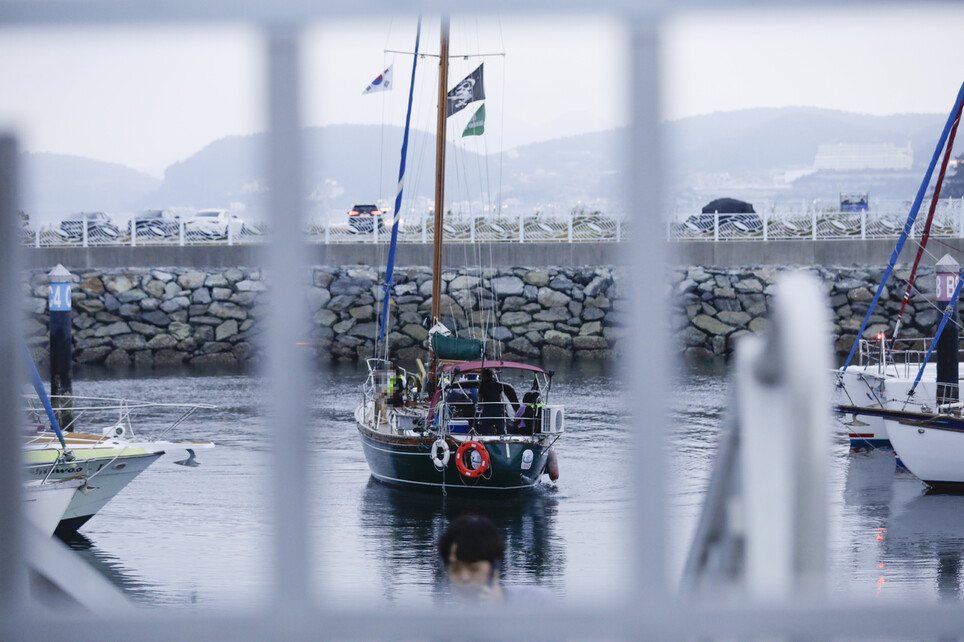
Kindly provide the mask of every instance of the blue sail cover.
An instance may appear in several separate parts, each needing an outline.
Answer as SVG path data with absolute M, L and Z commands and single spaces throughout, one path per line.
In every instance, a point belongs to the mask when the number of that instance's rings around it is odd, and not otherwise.
M 964 84 L 962 84 L 953 107 L 951 111 L 910 211 L 887 267 L 865 317 L 846 361 L 841 371 L 841 376 L 846 370 L 852 361 L 861 337 L 866 328 L 877 303 L 898 259 L 900 253 L 914 224 L 927 188 L 941 152 L 945 145 L 951 128 L 964 99 Z
M 415 75 L 418 57 L 421 25 L 421 15 L 418 20 L 410 86 L 404 130 L 399 173 L 392 225 L 391 239 L 387 261 L 383 297 L 383 306 L 380 322 L 379 343 L 384 345 L 387 323 L 391 289 L 393 282 L 393 273 L 398 231 L 398 225 L 402 200 L 405 169 L 415 80 Z

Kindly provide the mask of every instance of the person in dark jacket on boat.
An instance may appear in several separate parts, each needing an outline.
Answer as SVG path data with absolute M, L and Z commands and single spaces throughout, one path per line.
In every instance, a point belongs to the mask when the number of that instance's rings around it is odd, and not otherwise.
M 477 429 L 480 434 L 487 435 L 503 434 L 505 430 L 505 410 L 503 396 L 504 394 L 512 406 L 512 413 L 515 414 L 518 403 L 518 399 L 512 387 L 497 380 L 494 373 L 491 369 L 482 369 L 478 395 L 480 404 L 478 414 L 480 418 Z
M 491 604 L 519 603 L 536 604 L 554 602 L 552 594 L 544 588 L 531 586 L 519 587 L 503 587 L 501 577 L 505 547 L 503 537 L 487 517 L 476 515 L 463 515 L 454 520 L 438 541 L 438 553 L 445 567 L 450 584 L 457 594 L 466 599 Z

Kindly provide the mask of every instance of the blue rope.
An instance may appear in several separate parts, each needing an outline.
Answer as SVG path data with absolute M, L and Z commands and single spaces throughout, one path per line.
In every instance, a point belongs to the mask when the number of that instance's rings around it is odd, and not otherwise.
M 397 241 L 399 217 L 402 200 L 405 169 L 415 80 L 415 75 L 418 57 L 421 25 L 421 15 L 418 19 L 415 49 L 413 60 L 411 80 L 403 138 L 399 175 L 395 204 L 390 246 L 387 262 L 383 298 L 383 306 L 380 326 L 379 343 L 384 344 L 388 315 L 391 288 L 393 283 L 393 273 Z
M 943 149 L 954 121 L 964 99 L 964 84 L 962 84 L 953 107 L 951 111 L 926 172 L 918 191 L 905 224 L 880 283 L 846 361 L 841 371 L 841 375 L 845 373 L 853 358 L 860 340 L 891 273 L 895 266 L 899 255 L 914 224 L 927 188 L 929 184 L 940 154 Z

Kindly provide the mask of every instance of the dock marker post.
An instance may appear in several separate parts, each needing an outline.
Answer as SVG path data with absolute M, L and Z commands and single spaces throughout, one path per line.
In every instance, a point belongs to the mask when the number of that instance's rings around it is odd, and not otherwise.
M 71 283 L 73 276 L 63 265 L 58 264 L 49 274 L 50 288 L 48 299 L 49 315 L 51 396 L 59 424 L 67 430 L 72 430 L 72 356 Z

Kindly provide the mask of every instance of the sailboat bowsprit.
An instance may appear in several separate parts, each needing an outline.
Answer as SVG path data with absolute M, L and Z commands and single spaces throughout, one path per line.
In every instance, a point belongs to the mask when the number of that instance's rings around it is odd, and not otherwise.
M 545 472 L 555 479 L 557 471 L 551 447 L 564 431 L 564 409 L 550 403 L 552 372 L 533 365 L 487 357 L 485 342 L 461 337 L 450 337 L 440 319 L 444 194 L 445 124 L 451 92 L 446 92 L 448 69 L 448 20 L 442 19 L 436 150 L 436 172 L 432 312 L 429 320 L 432 361 L 429 373 L 418 363 L 419 374 L 407 371 L 389 359 L 386 332 L 405 165 L 419 38 L 417 35 L 393 226 L 384 287 L 385 296 L 375 357 L 368 360 L 368 375 L 363 388 L 363 401 L 354 411 L 363 449 L 374 478 L 386 484 L 420 490 L 490 495 L 523 491 L 536 485 Z M 470 76 L 475 79 L 472 92 L 462 92 L 465 104 L 484 98 L 481 66 Z

